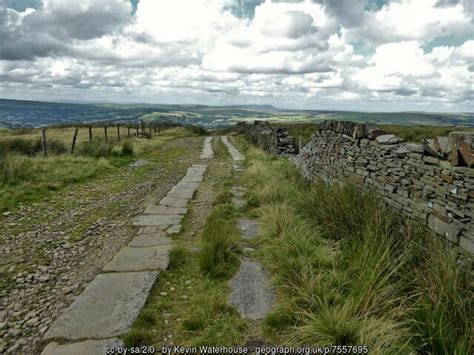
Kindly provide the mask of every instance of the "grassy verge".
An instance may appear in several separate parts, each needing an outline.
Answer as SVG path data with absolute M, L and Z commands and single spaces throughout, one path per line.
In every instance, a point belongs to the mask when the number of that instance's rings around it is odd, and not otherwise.
M 10 138 L 10 142 L 16 142 L 12 147 L 19 149 L 16 153 L 4 150 L 0 150 L 0 211 L 11 210 L 21 204 L 27 204 L 38 201 L 47 196 L 68 186 L 105 176 L 128 164 L 137 159 L 154 159 L 157 155 L 162 144 L 171 140 L 190 135 L 188 131 L 182 128 L 176 128 L 159 134 L 150 140 L 141 139 L 104 142 L 100 139 L 94 139 L 92 143 L 86 141 L 79 143 L 75 154 L 62 154 L 45 157 L 39 155 L 29 156 L 21 154 L 33 148 L 35 143 L 27 140 L 21 140 Z
M 453 256 L 415 224 L 405 221 L 381 206 L 377 197 L 349 183 L 329 186 L 322 182 L 309 185 L 303 181 L 288 161 L 269 157 L 254 148 L 249 148 L 246 153 L 250 160 L 245 179 L 251 193 L 250 203 L 257 210 L 264 227 L 264 241 L 261 255 L 272 275 L 279 298 L 278 307 L 264 320 L 264 330 L 277 344 L 298 345 L 367 345 L 371 354 L 401 354 L 420 353 L 443 354 L 470 354 L 473 346 L 472 330 L 473 326 L 472 291 L 467 274 L 457 264 Z

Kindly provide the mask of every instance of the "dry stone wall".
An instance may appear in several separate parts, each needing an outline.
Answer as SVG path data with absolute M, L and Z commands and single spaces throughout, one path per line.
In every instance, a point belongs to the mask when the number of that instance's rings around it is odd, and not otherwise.
M 350 179 L 375 191 L 381 195 L 386 204 L 406 215 L 418 218 L 430 229 L 447 240 L 451 245 L 456 246 L 471 258 L 474 252 L 474 169 L 472 169 L 474 145 L 474 135 L 464 132 L 452 132 L 449 137 L 437 137 L 432 140 L 425 140 L 421 144 L 405 143 L 399 138 L 384 131 L 378 127 L 370 124 L 357 124 L 349 122 L 326 121 L 319 125 L 319 129 L 297 155 L 290 158 L 308 180 L 322 179 L 329 181 L 336 179 Z
M 237 128 L 241 133 L 245 134 L 248 139 L 259 146 L 270 154 L 283 156 L 295 154 L 294 138 L 289 135 L 288 131 L 285 127 L 277 126 L 272 126 L 266 121 L 255 121 L 253 125 L 245 122 L 241 122 L 237 124 Z

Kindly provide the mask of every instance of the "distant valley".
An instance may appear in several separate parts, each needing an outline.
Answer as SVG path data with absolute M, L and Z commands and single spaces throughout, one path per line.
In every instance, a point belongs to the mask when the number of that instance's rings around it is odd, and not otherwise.
M 115 104 L 111 103 L 95 104 L 62 103 L 12 100 L 0 99 L 0 127 L 8 128 L 50 126 L 54 125 L 69 125 L 102 123 L 135 122 L 139 120 L 167 122 L 171 121 L 175 123 L 199 125 L 209 129 L 226 127 L 241 121 L 266 120 L 273 122 L 298 123 L 304 123 L 317 122 L 328 119 L 348 120 L 360 122 L 371 122 L 383 124 L 449 126 L 474 126 L 474 113 L 438 113 L 416 112 L 362 112 L 315 110 L 294 110 L 282 109 L 267 105 L 243 105 L 221 106 L 145 104 Z

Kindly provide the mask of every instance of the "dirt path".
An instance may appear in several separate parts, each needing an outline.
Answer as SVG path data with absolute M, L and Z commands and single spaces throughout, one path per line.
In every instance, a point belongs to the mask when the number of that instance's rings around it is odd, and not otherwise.
M 152 190 L 156 196 L 163 196 L 184 174 L 187 167 L 198 158 L 202 138 L 180 138 L 162 146 L 163 155 L 148 165 L 138 168 L 125 167 L 119 172 L 69 190 L 58 193 L 48 201 L 21 209 L 4 217 L 0 229 L 0 270 L 2 283 L 0 291 L 0 352 L 7 351 L 14 353 L 35 353 L 35 345 L 47 330 L 51 323 L 97 273 L 133 236 L 130 218 L 143 210 L 143 203 Z

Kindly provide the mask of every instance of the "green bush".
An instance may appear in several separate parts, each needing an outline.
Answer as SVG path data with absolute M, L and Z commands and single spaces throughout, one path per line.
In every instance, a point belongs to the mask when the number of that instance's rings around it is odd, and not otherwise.
M 189 125 L 185 125 L 185 129 L 197 135 L 203 136 L 204 135 L 209 135 L 209 133 L 206 129 L 201 126 Z
M 175 246 L 170 252 L 170 261 L 168 269 L 172 270 L 181 268 L 186 262 L 189 257 L 189 252 L 185 247 L 181 246 Z
M 27 139 L 15 137 L 2 140 L 0 140 L 0 151 L 5 151 L 29 156 L 33 156 L 38 154 L 42 154 L 43 150 L 43 146 L 41 140 L 34 140 Z M 57 154 L 64 154 L 67 150 L 63 142 L 56 140 L 47 140 L 47 152 L 52 155 Z
M 133 155 L 134 151 L 133 145 L 133 141 L 130 139 L 125 139 L 127 140 L 123 140 L 121 144 L 121 152 L 123 156 L 129 156 Z
M 109 142 L 107 142 L 103 139 L 96 138 L 89 142 L 84 142 L 80 145 L 78 150 L 78 154 L 86 156 L 89 156 L 97 158 L 104 157 L 108 157 L 112 155 L 113 145 Z
M 13 155 L 4 151 L 0 153 L 0 182 L 9 184 L 13 184 L 27 179 L 30 172 L 30 164 L 27 158 L 19 156 Z

